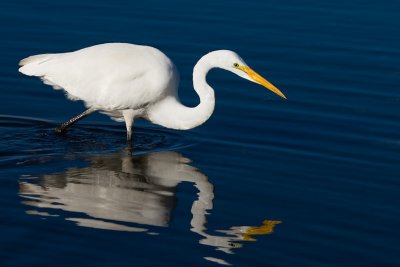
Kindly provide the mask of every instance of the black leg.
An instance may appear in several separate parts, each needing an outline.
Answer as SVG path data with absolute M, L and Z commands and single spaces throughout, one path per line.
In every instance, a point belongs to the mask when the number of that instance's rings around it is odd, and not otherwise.
M 55 128 L 55 132 L 60 134 L 65 133 L 68 127 L 69 127 L 78 121 L 84 118 L 89 115 L 95 111 L 97 110 L 90 108 L 88 109 L 82 113 L 76 116 L 64 123 L 58 127 Z
M 134 148 L 131 142 L 128 142 L 127 144 L 126 151 L 127 151 L 129 155 L 133 155 Z

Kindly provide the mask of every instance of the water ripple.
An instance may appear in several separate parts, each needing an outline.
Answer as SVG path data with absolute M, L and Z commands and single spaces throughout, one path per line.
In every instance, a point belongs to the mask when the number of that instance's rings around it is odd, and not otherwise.
M 32 164 L 45 161 L 49 158 L 58 157 L 63 157 L 68 158 L 74 155 L 80 154 L 109 153 L 126 149 L 125 128 L 113 125 L 80 125 L 73 127 L 64 135 L 59 135 L 54 132 L 55 124 L 49 121 L 27 117 L 5 116 L 0 114 L 0 134 L 2 138 L 0 157 L 0 164 L 4 165 L 25 164 Z M 185 134 L 185 135 L 165 129 L 153 128 L 142 128 L 136 127 L 133 142 L 133 148 L 134 154 L 141 154 L 153 151 L 168 150 L 178 149 L 196 144 L 191 135 Z

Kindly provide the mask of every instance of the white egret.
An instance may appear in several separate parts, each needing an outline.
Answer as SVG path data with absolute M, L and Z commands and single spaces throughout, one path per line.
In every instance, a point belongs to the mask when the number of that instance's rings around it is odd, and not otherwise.
M 87 110 L 56 128 L 57 132 L 62 133 L 71 125 L 90 114 L 97 111 L 107 114 L 116 121 L 125 121 L 128 141 L 131 141 L 133 121 L 137 118 L 144 118 L 153 123 L 169 128 L 183 130 L 191 129 L 204 123 L 213 113 L 215 102 L 214 90 L 207 84 L 206 77 L 209 70 L 213 68 L 221 68 L 234 73 L 241 77 L 261 85 L 282 97 L 286 98 L 281 91 L 249 67 L 235 52 L 227 50 L 220 50 L 211 52 L 203 56 L 196 64 L 193 71 L 193 86 L 200 99 L 200 103 L 195 107 L 187 107 L 180 102 L 177 91 L 179 83 L 179 73 L 172 61 L 163 53 L 156 48 L 125 43 L 107 43 L 93 46 L 72 52 L 64 53 L 35 55 L 21 60 L 19 71 L 27 75 L 40 77 L 43 81 L 57 89 L 64 89 L 69 100 L 83 100 Z

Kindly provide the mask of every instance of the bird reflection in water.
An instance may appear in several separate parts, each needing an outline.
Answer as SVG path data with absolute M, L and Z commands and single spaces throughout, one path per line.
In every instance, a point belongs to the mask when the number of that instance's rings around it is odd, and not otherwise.
M 19 192 L 25 205 L 37 207 L 45 210 L 30 210 L 26 213 L 44 216 L 58 216 L 50 213 L 59 210 L 71 212 L 74 216 L 66 219 L 75 222 L 80 226 L 104 229 L 137 232 L 149 232 L 144 226 L 152 226 L 167 227 L 170 220 L 172 211 L 176 203 L 176 189 L 178 184 L 182 182 L 191 182 L 198 190 L 198 196 L 192 206 L 191 230 L 202 236 L 201 244 L 213 246 L 227 253 L 232 253 L 232 249 L 242 247 L 240 241 L 254 241 L 254 235 L 263 235 L 272 233 L 274 228 L 281 221 L 266 220 L 258 227 L 240 226 L 235 226 L 225 230 L 217 230 L 213 236 L 206 227 L 206 216 L 212 208 L 212 202 L 214 197 L 213 188 L 207 177 L 194 167 L 189 165 L 190 160 L 175 152 L 154 152 L 142 155 L 104 155 L 90 156 L 85 160 L 89 162 L 89 167 L 77 168 L 71 168 L 62 173 L 44 175 L 36 179 L 28 176 L 21 177 Z M 212 261 L 219 261 L 218 259 L 208 258 Z

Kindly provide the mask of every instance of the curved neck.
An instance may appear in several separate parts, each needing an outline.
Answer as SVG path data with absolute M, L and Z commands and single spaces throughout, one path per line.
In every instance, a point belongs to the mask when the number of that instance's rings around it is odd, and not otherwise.
M 191 115 L 195 122 L 191 128 L 198 126 L 202 124 L 209 119 L 213 112 L 215 107 L 215 95 L 214 91 L 211 86 L 208 85 L 206 78 L 207 73 L 214 67 L 216 66 L 212 61 L 212 57 L 210 57 L 210 54 L 207 54 L 198 61 L 193 70 L 193 86 L 200 99 L 200 103 L 195 107 L 190 109 L 188 113 L 192 113 Z
M 204 56 L 198 61 L 193 70 L 193 83 L 194 89 L 199 96 L 200 102 L 196 107 L 188 107 L 182 104 L 177 96 L 171 95 L 162 100 L 154 106 L 147 116 L 152 122 L 163 126 L 169 128 L 182 130 L 191 129 L 202 124 L 210 118 L 214 110 L 215 104 L 215 97 L 214 90 L 206 83 L 206 76 L 209 70 L 216 66 L 211 53 Z

